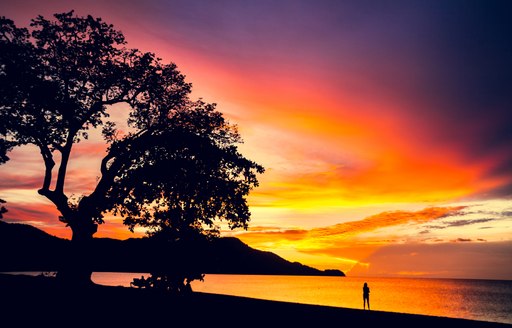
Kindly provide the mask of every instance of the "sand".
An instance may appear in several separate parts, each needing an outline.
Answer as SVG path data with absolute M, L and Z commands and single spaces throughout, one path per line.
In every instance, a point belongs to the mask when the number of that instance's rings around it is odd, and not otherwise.
M 94 285 L 86 288 L 70 288 L 59 285 L 55 279 L 40 276 L 36 277 L 0 274 L 0 327 L 7 327 L 184 327 L 414 327 L 512 327 L 511 325 L 478 321 L 377 311 L 373 311 L 262 300 L 240 297 L 195 292 L 188 296 L 177 296 L 157 291 L 131 288 Z

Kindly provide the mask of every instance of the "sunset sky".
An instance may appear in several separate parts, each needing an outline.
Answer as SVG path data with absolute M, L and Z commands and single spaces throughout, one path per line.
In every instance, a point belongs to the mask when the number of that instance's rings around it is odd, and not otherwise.
M 218 104 L 218 109 L 238 127 L 245 142 L 240 147 L 242 154 L 267 168 L 249 199 L 252 217 L 248 231 L 225 231 L 255 248 L 273 252 L 287 259 L 322 269 L 339 269 L 350 275 L 372 275 L 512 279 L 512 1 L 338 1 L 334 0 L 176 1 L 172 0 L 120 1 L 0 1 L 0 14 L 14 20 L 18 26 L 28 26 L 32 18 L 73 10 L 79 15 L 99 16 L 125 34 L 129 47 L 152 52 L 167 62 L 174 62 L 193 85 L 193 97 Z M 10 153 L 11 160 L 0 167 L 0 198 L 7 200 L 6 222 L 26 222 L 55 235 L 69 239 L 71 231 L 60 223 L 54 205 L 37 193 L 43 178 L 43 163 L 36 148 L 22 147 Z M 99 163 L 107 147 L 94 134 L 90 141 L 74 146 L 66 191 L 77 196 L 91 192 L 99 175 Z M 123 239 L 142 235 L 129 232 L 119 217 L 108 217 L 95 236 Z M 121 105 L 110 109 L 113 116 L 121 119 L 128 109 Z

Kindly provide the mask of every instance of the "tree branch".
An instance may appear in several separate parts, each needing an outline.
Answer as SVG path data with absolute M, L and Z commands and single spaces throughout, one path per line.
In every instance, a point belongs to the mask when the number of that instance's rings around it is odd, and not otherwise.
M 8 43 L 12 43 L 12 41 L 7 35 L 5 32 L 2 32 L 1 34 L 4 38 L 4 39 L 8 41 Z
M 45 174 L 42 187 L 39 191 L 40 195 L 44 191 L 49 191 L 50 186 L 52 177 L 52 172 L 53 168 L 55 165 L 55 161 L 53 160 L 53 156 L 49 148 L 39 140 L 37 139 L 36 138 L 36 143 L 40 149 L 41 154 L 43 158 L 45 166 Z
M 56 205 L 57 209 L 60 211 L 63 216 L 67 218 L 71 218 L 72 217 L 71 212 L 72 211 L 68 203 L 68 199 L 66 195 L 62 193 L 58 193 L 54 191 L 52 191 L 48 189 L 41 189 L 37 192 L 44 196 Z
M 95 190 L 88 196 L 82 198 L 79 204 L 79 211 L 87 211 L 90 216 L 94 218 L 101 218 L 101 213 L 108 208 L 108 204 L 106 204 L 107 193 L 113 185 L 116 174 L 119 172 L 124 164 L 121 160 L 118 161 L 114 160 L 114 163 L 107 169 L 107 163 L 112 159 L 116 158 L 116 156 L 109 152 L 103 159 L 101 163 L 101 172 L 102 176 L 95 188 Z
M 61 151 L 61 161 L 58 173 L 55 191 L 57 193 L 64 194 L 64 186 L 67 169 L 69 159 L 73 143 L 74 137 L 76 136 L 77 130 L 70 128 L 68 136 L 65 144 Z

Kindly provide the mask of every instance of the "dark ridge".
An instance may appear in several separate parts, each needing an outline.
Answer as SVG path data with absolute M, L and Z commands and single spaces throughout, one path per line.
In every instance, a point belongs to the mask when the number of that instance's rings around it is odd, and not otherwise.
M 258 250 L 250 247 L 236 238 L 230 237 L 225 237 L 206 242 L 169 247 L 149 238 L 132 238 L 125 240 L 120 240 L 109 238 L 95 238 L 90 248 L 91 262 L 94 271 L 129 272 L 150 272 L 155 270 L 176 268 L 183 264 L 197 268 L 203 273 L 291 275 L 344 276 L 341 270 L 320 270 L 302 264 L 298 262 L 290 262 L 271 252 Z M 0 245 L 2 252 L 0 258 L 0 271 L 56 271 L 70 254 L 70 241 L 50 235 L 32 226 L 24 224 L 7 223 L 0 221 Z

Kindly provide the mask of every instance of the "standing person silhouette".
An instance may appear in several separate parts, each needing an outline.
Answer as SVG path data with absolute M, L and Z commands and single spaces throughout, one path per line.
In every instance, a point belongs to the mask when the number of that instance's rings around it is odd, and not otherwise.
M 363 309 L 367 308 L 366 307 L 366 303 L 368 306 L 368 310 L 370 310 L 370 298 L 369 300 L 370 289 L 365 281 L 363 288 Z

